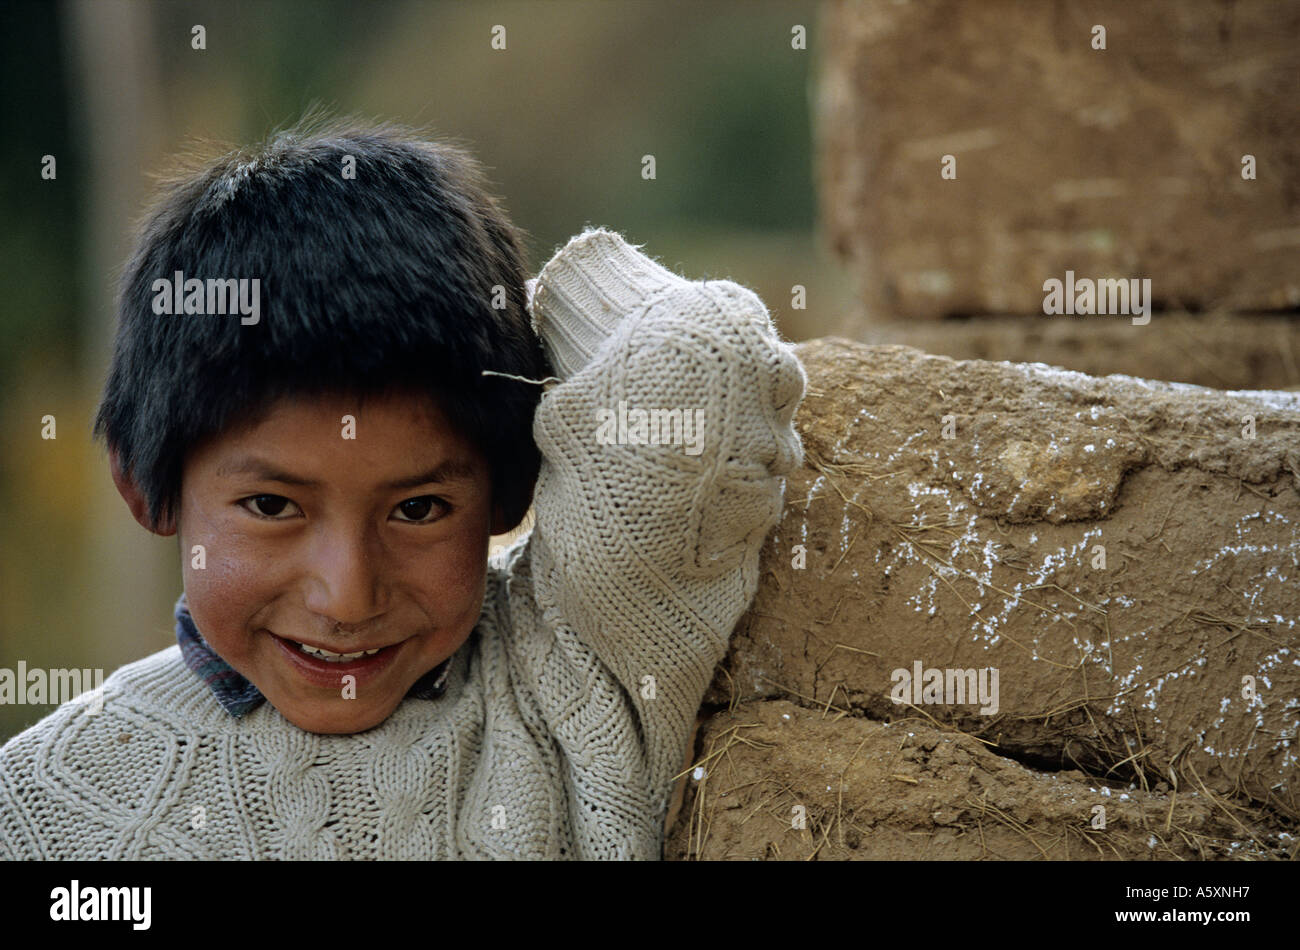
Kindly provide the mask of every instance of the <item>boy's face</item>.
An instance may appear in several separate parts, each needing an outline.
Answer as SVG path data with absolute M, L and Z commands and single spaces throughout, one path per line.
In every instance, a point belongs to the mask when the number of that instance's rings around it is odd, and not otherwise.
M 184 463 L 178 525 L 188 606 L 199 630 L 219 656 L 254 684 L 286 720 L 316 733 L 355 733 L 385 721 L 417 680 L 462 646 L 478 620 L 485 590 L 487 548 L 494 526 L 489 467 L 479 452 L 453 430 L 427 397 L 403 394 L 358 401 L 343 397 L 281 400 L 254 426 L 227 433 L 195 449 Z M 300 643 L 335 654 L 380 651 L 337 663 L 302 651 Z M 204 547 L 205 567 L 194 568 L 196 544 Z

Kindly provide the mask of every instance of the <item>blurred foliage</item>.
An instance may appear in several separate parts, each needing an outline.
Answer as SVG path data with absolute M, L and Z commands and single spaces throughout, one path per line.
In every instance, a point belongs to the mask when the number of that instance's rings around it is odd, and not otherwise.
M 16 0 L 0 5 L 0 81 L 5 95 L 0 96 L 0 219 L 5 223 L 0 232 L 0 339 L 0 401 L 4 398 L 21 361 L 35 358 L 70 369 L 77 341 L 76 301 L 79 290 L 75 278 L 78 249 L 76 215 L 83 196 L 78 180 L 67 107 L 68 94 L 59 29 L 59 7 L 49 3 Z M 40 180 L 41 158 L 49 153 L 58 157 L 58 183 Z

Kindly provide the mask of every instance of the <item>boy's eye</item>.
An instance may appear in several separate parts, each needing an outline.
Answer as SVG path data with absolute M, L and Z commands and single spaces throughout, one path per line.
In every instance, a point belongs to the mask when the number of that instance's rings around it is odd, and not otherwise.
M 435 520 L 444 513 L 448 505 L 436 496 L 421 496 L 400 502 L 394 510 L 397 520 L 413 523 L 428 522 Z
M 292 502 L 285 497 L 271 494 L 261 494 L 244 499 L 240 502 L 247 510 L 262 517 L 283 520 L 279 517 Z

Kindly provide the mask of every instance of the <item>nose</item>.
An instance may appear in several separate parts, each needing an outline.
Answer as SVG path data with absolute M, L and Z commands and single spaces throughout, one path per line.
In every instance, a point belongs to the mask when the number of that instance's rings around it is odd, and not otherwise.
M 329 530 L 323 528 L 313 540 L 305 601 L 309 610 L 326 618 L 335 625 L 346 627 L 362 625 L 383 613 L 386 608 L 386 591 L 383 579 L 382 556 L 377 539 L 370 537 L 364 529 L 335 527 Z

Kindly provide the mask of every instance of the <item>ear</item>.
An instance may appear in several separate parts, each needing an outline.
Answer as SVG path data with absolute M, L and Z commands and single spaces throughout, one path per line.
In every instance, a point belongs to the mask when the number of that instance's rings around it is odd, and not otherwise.
M 149 515 L 147 501 L 130 474 L 123 470 L 119 453 L 115 448 L 110 447 L 109 452 L 111 474 L 116 487 L 136 521 L 143 527 L 151 532 L 164 536 L 175 534 L 175 526 L 170 518 L 158 525 L 154 525 Z

